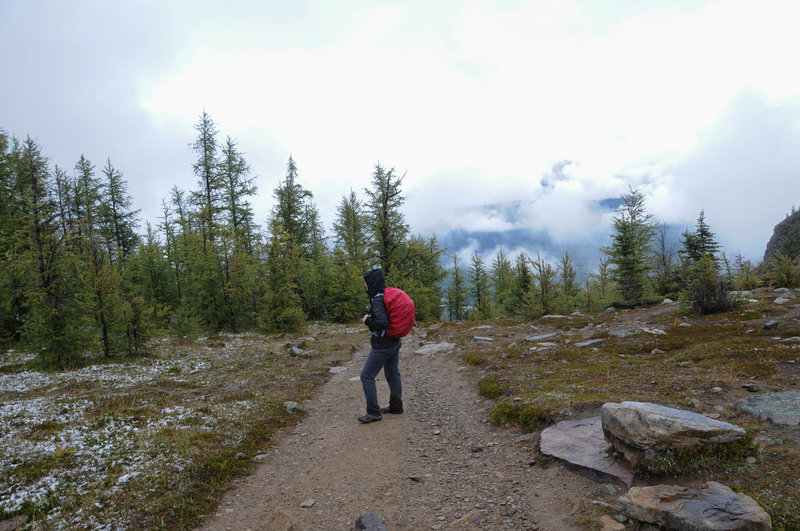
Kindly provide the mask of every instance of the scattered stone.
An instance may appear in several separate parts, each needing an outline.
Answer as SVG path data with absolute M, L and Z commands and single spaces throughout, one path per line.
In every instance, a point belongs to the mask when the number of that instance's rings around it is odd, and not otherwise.
M 596 339 L 592 339 L 580 342 L 575 344 L 574 346 L 580 348 L 589 346 L 603 342 L 606 340 L 602 338 L 598 338 Z
M 29 518 L 28 516 L 23 514 L 14 517 L 10 519 L 0 521 L 0 531 L 10 531 L 22 528 L 27 522 Z
M 790 301 L 789 300 L 789 299 L 782 297 L 778 297 L 772 302 L 775 304 L 782 305 Z
M 741 387 L 750 392 L 754 393 L 762 391 L 761 387 L 754 383 L 745 383 L 741 385 Z
M 259 462 L 264 460 L 267 458 L 267 454 L 263 454 L 257 454 L 254 458 L 255 461 L 259 461 Z
M 371 512 L 365 512 L 356 520 L 355 527 L 355 531 L 389 531 L 384 521 L 378 514 Z
M 603 485 L 603 487 L 609 495 L 617 495 L 617 490 L 615 486 L 609 483 L 607 483 Z
M 557 335 L 554 333 L 548 333 L 544 334 L 536 335 L 526 338 L 527 341 L 531 341 L 533 342 L 540 341 L 551 338 L 555 337 Z
M 716 386 L 710 389 L 711 392 L 716 393 L 723 393 L 724 391 L 724 389 L 720 387 Z
M 792 337 L 781 339 L 781 342 L 800 342 L 800 336 L 792 336 Z
M 653 329 L 643 328 L 644 331 L 651 334 L 658 335 L 666 335 L 668 334 L 664 331 L 660 329 L 654 328 Z
M 602 515 L 599 520 L 602 526 L 600 531 L 624 531 L 626 526 L 618 522 L 608 515 Z
M 605 403 L 601 408 L 602 428 L 604 433 L 618 451 L 623 453 L 630 463 L 635 466 L 646 460 L 651 459 L 667 449 L 701 446 L 713 443 L 725 443 L 737 440 L 747 435 L 745 430 L 738 426 L 709 418 L 696 413 L 643 402 Z
M 736 529 L 759 530 L 771 530 L 771 517 L 749 496 L 735 492 L 726 486 L 715 482 L 709 482 L 699 489 L 679 486 L 663 485 L 644 487 L 634 487 L 618 500 L 630 518 L 673 529 L 721 530 Z
M 633 332 L 625 330 L 619 330 L 621 331 L 615 331 L 609 332 L 610 336 L 623 338 L 629 336 L 633 334 Z
M 746 461 L 747 463 L 752 465 L 756 463 L 757 461 L 755 457 L 751 456 L 750 456 L 746 458 Z
M 772 330 L 778 327 L 779 323 L 779 321 L 775 320 L 770 320 L 765 323 L 763 327 L 764 330 Z
M 655 348 L 651 351 L 651 355 L 658 355 L 665 354 L 665 351 L 662 350 L 657 348 Z
M 664 305 L 669 304 L 673 304 L 674 302 L 674 301 L 668 298 L 665 298 L 662 302 L 661 304 Z
M 298 531 L 300 528 L 300 524 L 297 518 L 282 508 L 279 508 L 274 515 L 272 519 L 266 527 L 266 531 Z
M 473 342 L 478 342 L 489 343 L 493 342 L 493 339 L 489 337 L 475 336 L 473 338 Z
M 613 448 L 604 438 L 601 417 L 593 417 L 588 419 L 578 420 L 566 420 L 545 429 L 541 435 L 540 450 L 543 454 L 552 456 L 564 461 L 571 467 L 594 480 L 604 482 L 615 481 L 630 487 L 633 480 L 633 474 L 627 464 L 613 458 Z
M 300 507 L 305 508 L 312 508 L 315 503 L 315 499 L 307 499 L 300 504 Z
M 774 293 L 786 293 L 790 291 L 788 288 L 784 287 L 780 287 L 773 290 Z
M 554 314 L 552 315 L 545 315 L 541 318 L 544 319 L 572 319 L 572 317 L 562 315 Z
M 434 343 L 426 345 L 418 349 L 413 353 L 423 355 L 432 355 L 440 353 L 444 353 L 452 351 L 455 346 L 455 343 Z
M 335 366 L 329 368 L 329 373 L 336 374 L 343 372 L 347 370 L 347 367 L 341 366 Z
M 680 327 L 691 327 L 691 324 L 689 323 L 684 322 L 677 325 Z
M 510 517 L 514 515 L 517 511 L 516 507 L 512 506 L 501 513 L 501 516 L 508 517 Z
M 234 456 L 238 459 L 245 459 L 247 458 L 246 454 L 242 452 L 239 452 Z
M 759 418 L 771 420 L 773 423 L 792 426 L 796 426 L 800 424 L 800 390 L 771 393 L 765 393 L 750 397 L 734 404 L 735 409 L 749 413 Z
M 297 411 L 301 412 L 305 411 L 305 407 L 298 403 L 293 401 L 287 401 L 283 404 L 287 413 L 291 414 Z
M 490 325 L 479 325 L 481 326 L 476 326 L 469 329 L 466 331 L 469 331 L 481 329 L 490 329 L 493 327 Z

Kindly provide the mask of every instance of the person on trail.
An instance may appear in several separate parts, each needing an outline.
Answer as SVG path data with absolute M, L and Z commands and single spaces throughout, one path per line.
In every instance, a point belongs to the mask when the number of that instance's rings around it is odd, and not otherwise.
M 399 352 L 401 344 L 401 339 L 388 336 L 385 332 L 389 325 L 387 310 L 383 297 L 385 286 L 383 271 L 378 267 L 367 272 L 364 276 L 365 285 L 370 302 L 367 312 L 362 319 L 371 332 L 371 350 L 361 372 L 360 377 L 366 400 L 366 414 L 357 418 L 360 423 L 368 423 L 382 420 L 382 413 L 403 414 L 402 389 L 401 378 L 399 368 Z M 389 407 L 380 408 L 378 400 L 375 378 L 382 368 L 390 390 Z

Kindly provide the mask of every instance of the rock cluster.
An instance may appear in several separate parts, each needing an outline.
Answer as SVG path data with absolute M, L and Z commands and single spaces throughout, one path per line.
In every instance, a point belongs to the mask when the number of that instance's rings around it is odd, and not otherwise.
M 605 403 L 601 409 L 601 416 L 580 420 L 563 421 L 542 431 L 540 449 L 542 453 L 564 460 L 570 467 L 599 481 L 615 481 L 629 486 L 634 482 L 631 469 L 672 449 L 729 443 L 744 437 L 747 433 L 740 427 L 691 412 L 643 402 Z M 618 500 L 627 517 L 668 529 L 771 529 L 770 517 L 753 499 L 718 483 L 710 482 L 698 488 L 669 485 L 632 487 Z M 614 529 L 617 522 L 611 520 L 603 523 L 604 529 Z M 627 460 L 622 462 L 614 456 L 615 447 Z

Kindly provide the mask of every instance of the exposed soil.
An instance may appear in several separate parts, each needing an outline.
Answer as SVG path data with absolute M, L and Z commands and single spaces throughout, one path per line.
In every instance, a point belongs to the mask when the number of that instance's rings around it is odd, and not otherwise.
M 580 529 L 584 526 L 574 518 L 577 511 L 594 500 L 614 502 L 613 489 L 573 473 L 555 462 L 542 462 L 536 451 L 537 437 L 490 426 L 487 421 L 493 402 L 481 398 L 451 355 L 414 355 L 421 343 L 419 336 L 406 337 L 401 352 L 401 373 L 403 378 L 405 414 L 384 416 L 382 421 L 361 426 L 356 420 L 365 410 L 363 394 L 358 376 L 368 352 L 367 343 L 346 366 L 348 370 L 333 376 L 314 399 L 304 404 L 309 413 L 291 432 L 285 433 L 251 475 L 238 481 L 200 529 L 264 530 L 280 507 L 298 519 L 303 530 L 351 530 L 360 514 L 371 511 L 380 515 L 390 530 L 455 528 L 466 529 Z M 381 373 L 378 380 L 379 399 L 386 405 L 389 389 Z

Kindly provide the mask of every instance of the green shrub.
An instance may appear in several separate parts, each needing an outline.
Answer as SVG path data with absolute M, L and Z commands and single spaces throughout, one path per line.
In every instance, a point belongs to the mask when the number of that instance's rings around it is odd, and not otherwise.
M 729 310 L 736 304 L 729 296 L 728 284 L 724 278 L 718 274 L 715 263 L 710 255 L 704 255 L 693 267 L 691 272 L 690 281 L 683 295 L 683 301 L 689 303 L 693 309 L 705 315 Z
M 794 265 L 790 257 L 783 253 L 778 253 L 773 259 L 770 264 L 770 278 L 771 282 L 774 287 L 783 287 L 792 288 L 800 286 L 800 266 Z
M 479 385 L 479 394 L 484 397 L 490 399 L 495 399 L 501 396 L 506 391 L 506 387 L 499 382 L 492 376 L 487 376 L 482 379 Z

